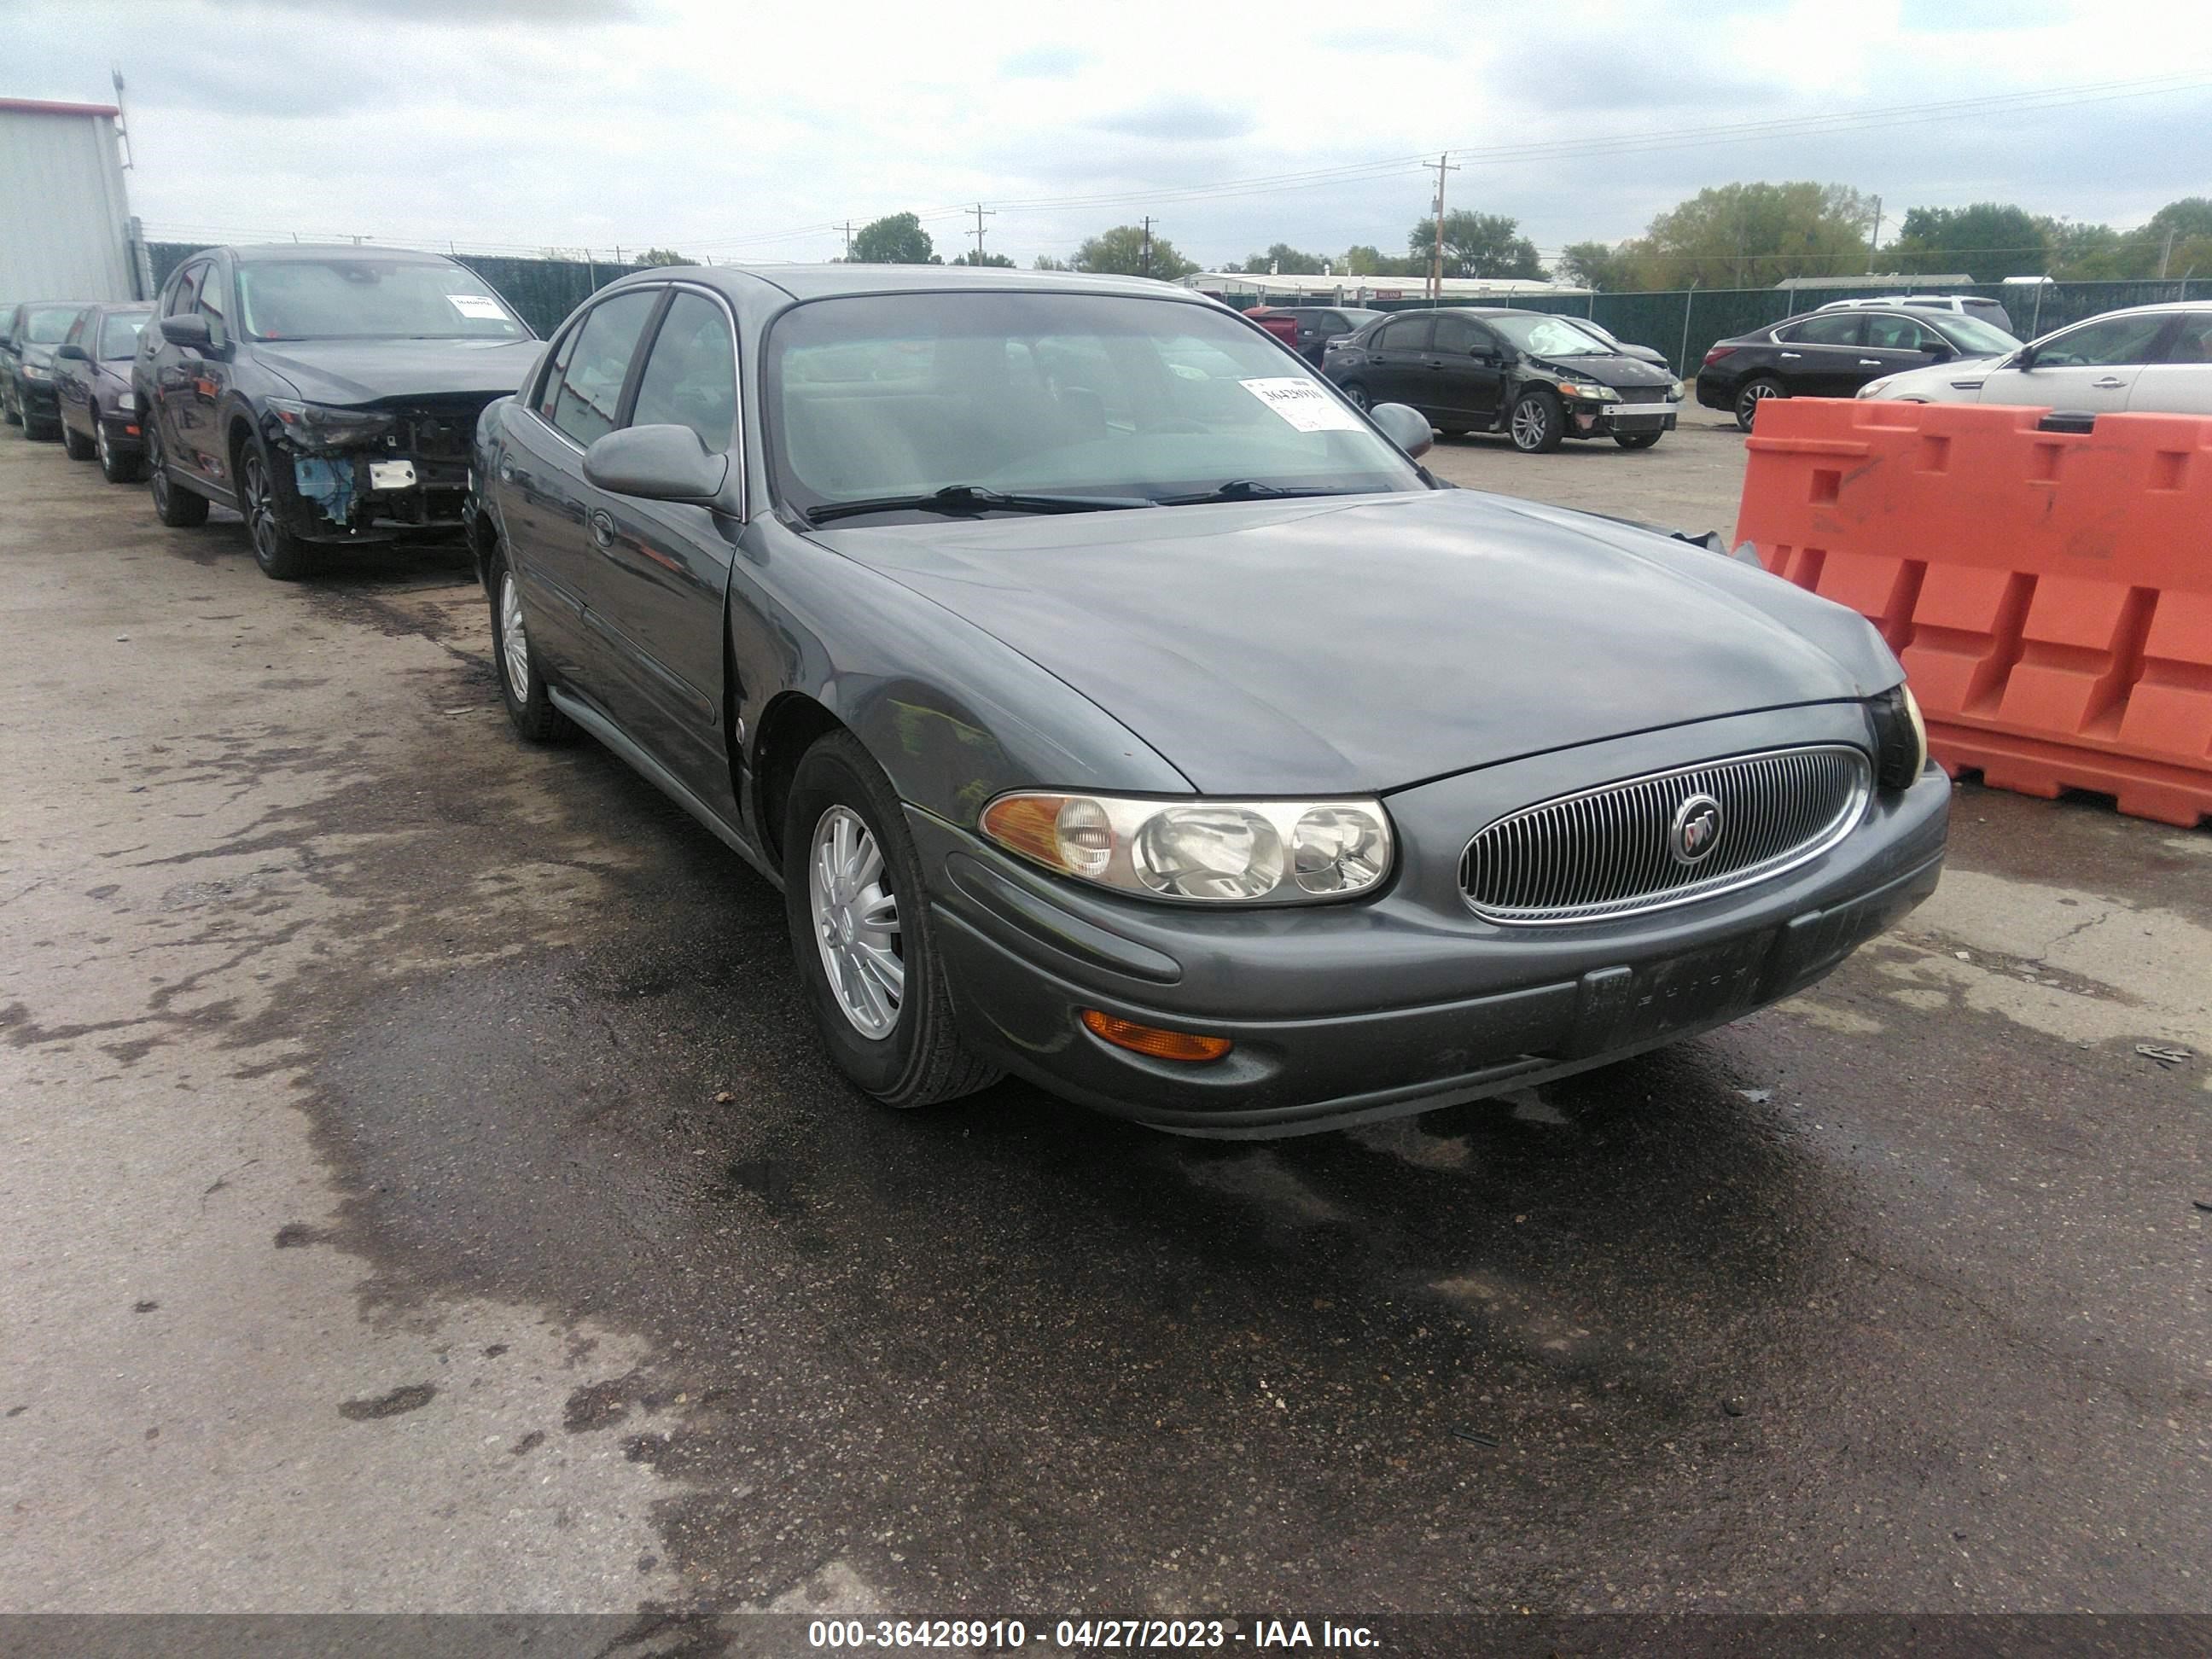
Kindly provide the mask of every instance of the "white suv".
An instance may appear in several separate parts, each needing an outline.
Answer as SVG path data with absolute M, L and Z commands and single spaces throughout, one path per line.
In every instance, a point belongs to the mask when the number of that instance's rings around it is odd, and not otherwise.
M 1885 308 L 1905 307 L 1942 311 L 1972 316 L 2010 333 L 2015 332 L 2008 313 L 1999 301 L 1976 295 L 1917 294 L 1870 298 L 1845 299 L 1830 301 L 1816 308 L 1821 311 L 1875 307 Z
M 1930 366 L 1874 380 L 1859 389 L 1858 398 L 1937 403 L 1973 402 L 2099 412 L 2118 411 L 2212 414 L 2212 301 L 2192 301 L 2118 310 L 2052 332 L 1994 361 Z

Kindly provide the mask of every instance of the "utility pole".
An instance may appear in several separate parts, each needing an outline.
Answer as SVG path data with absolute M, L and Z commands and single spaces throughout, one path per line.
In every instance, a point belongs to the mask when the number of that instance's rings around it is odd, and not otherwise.
M 988 216 L 995 216 L 995 210 L 987 210 L 979 201 L 973 210 L 976 222 L 974 233 L 976 243 L 976 255 L 975 263 L 979 267 L 983 262 L 985 229 L 983 221 Z
M 125 101 L 125 82 L 118 67 L 112 67 L 111 76 L 118 111 L 116 133 L 122 155 L 120 165 L 124 170 L 135 169 L 135 161 L 127 126 L 127 112 Z
M 1421 164 L 1437 172 L 1434 204 L 1435 235 L 1429 287 L 1429 297 L 1432 303 L 1440 302 L 1443 276 L 1443 243 L 1442 223 L 1444 210 L 1445 174 L 1449 171 L 1461 170 L 1456 164 L 1449 164 L 1447 152 L 1440 155 L 1438 162 Z
M 845 222 L 843 228 L 844 235 L 845 261 L 850 263 L 852 255 L 853 224 L 849 218 Z
M 2174 229 L 2169 228 L 2166 235 L 2157 278 L 2162 282 L 2166 276 L 2175 233 Z
M 1155 220 L 1148 214 L 1142 222 L 1143 237 L 1140 265 L 1141 275 L 1150 278 L 1152 272 L 1152 231 Z
M 1876 271 L 1876 252 L 1883 215 L 1882 198 L 1878 193 L 1873 197 L 1874 209 L 1874 225 L 1869 244 L 1868 274 L 1874 275 Z

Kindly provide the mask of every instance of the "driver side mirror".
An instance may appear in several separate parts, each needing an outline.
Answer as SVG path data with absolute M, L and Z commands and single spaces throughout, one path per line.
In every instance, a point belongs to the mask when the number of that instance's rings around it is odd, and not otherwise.
M 161 334 L 167 342 L 179 346 L 206 350 L 212 347 L 212 335 L 210 325 L 205 317 L 193 313 L 161 318 L 160 325 Z
M 88 355 L 82 344 L 72 342 L 64 343 L 58 347 L 55 355 L 58 360 L 65 360 L 79 362 L 90 362 Z
M 1937 342 L 1924 346 L 1921 349 L 1932 363 L 1942 363 L 1951 360 L 1954 355 L 1951 347 L 1947 343 Z
M 688 427 L 669 424 L 650 424 L 617 430 L 595 441 L 586 452 L 582 468 L 587 482 L 610 492 L 644 499 L 711 504 L 720 496 L 729 472 L 729 457 L 708 453 L 696 433 Z
M 1417 459 L 1433 447 L 1434 433 L 1428 418 L 1410 406 L 1395 402 L 1373 405 L 1369 415 L 1382 433 L 1410 458 Z
M 2009 362 L 2009 367 L 2023 372 L 2030 370 L 2035 366 L 2038 353 L 2033 346 L 2027 346 L 2021 349 Z

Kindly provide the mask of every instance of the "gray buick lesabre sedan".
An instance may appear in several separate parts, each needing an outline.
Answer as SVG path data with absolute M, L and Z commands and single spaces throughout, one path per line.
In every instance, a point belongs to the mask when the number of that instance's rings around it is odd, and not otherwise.
M 519 394 L 489 406 L 477 429 L 471 520 L 508 714 L 534 741 L 590 732 L 687 808 L 784 892 L 797 960 L 829 1054 L 860 1091 L 895 1107 L 955 1097 L 1011 1071 L 1081 1103 L 1190 1134 L 1263 1137 L 1315 1131 L 1472 1099 L 1601 1064 L 1730 1020 L 1814 981 L 1935 889 L 1949 798 L 1893 656 L 1861 617 L 1737 561 L 1620 523 L 1438 485 L 1419 464 L 1429 428 L 1403 407 L 1358 410 L 1260 328 L 1201 295 L 1142 281 L 984 270 L 841 266 L 644 271 L 604 289 L 569 318 Z

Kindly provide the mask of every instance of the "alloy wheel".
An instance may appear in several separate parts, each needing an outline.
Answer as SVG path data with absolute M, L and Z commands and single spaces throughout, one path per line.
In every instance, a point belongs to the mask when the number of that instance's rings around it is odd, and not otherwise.
M 502 572 L 500 593 L 500 641 L 502 662 L 511 696 L 519 703 L 527 703 L 531 692 L 529 649 L 518 585 L 511 571 Z
M 103 473 L 112 476 L 116 469 L 107 427 L 105 422 L 94 417 L 94 444 L 96 454 Z
M 1524 399 L 1515 406 L 1511 417 L 1511 435 L 1517 447 L 1529 451 L 1536 450 L 1542 446 L 1548 430 L 1547 410 L 1540 399 L 1531 398 Z
M 1736 410 L 1737 419 L 1747 428 L 1753 427 L 1757 405 L 1774 395 L 1777 388 L 1764 381 L 1753 381 L 1744 387 L 1739 394 Z
M 1355 383 L 1346 386 L 1342 388 L 1347 398 L 1356 408 L 1364 411 L 1371 409 L 1371 401 L 1369 394 L 1364 386 Z
M 157 428 L 150 421 L 145 424 L 147 459 L 150 491 L 157 513 L 165 516 L 169 513 L 172 487 L 166 471 L 164 453 Z
M 258 558 L 264 565 L 274 564 L 281 556 L 280 533 L 274 495 L 265 467 L 258 453 L 249 453 L 245 460 L 244 480 L 250 538 Z
M 904 991 L 904 966 L 899 952 L 900 928 L 896 898 L 885 884 L 888 872 L 881 848 L 866 821 L 848 807 L 833 805 L 817 820 L 808 860 L 810 912 L 824 970 L 836 1000 L 849 1024 L 866 1038 L 882 1039 L 896 1025 Z

